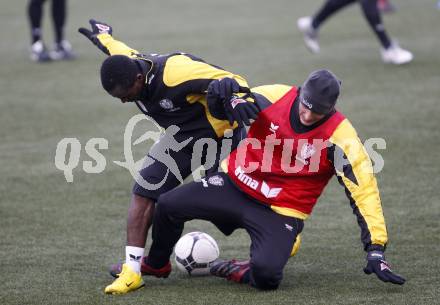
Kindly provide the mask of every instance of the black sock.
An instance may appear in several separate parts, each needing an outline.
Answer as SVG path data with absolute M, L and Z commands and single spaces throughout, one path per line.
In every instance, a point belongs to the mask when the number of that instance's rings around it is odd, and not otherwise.
M 56 43 L 60 43 L 64 38 L 64 27 L 66 16 L 66 1 L 64 0 L 52 0 L 52 14 L 54 26 L 55 36 L 55 41 Z
M 357 0 L 327 0 L 325 3 L 314 17 L 312 23 L 312 25 L 314 29 L 318 29 L 321 24 L 329 17 L 344 7 L 356 1 Z
M 39 40 L 41 40 L 42 33 L 41 32 L 41 23 L 43 11 L 42 7 L 45 0 L 31 0 L 28 5 L 28 14 L 30 22 L 31 28 L 31 36 L 32 44 Z
M 380 41 L 381 45 L 385 49 L 389 48 L 391 44 L 390 40 L 385 30 L 384 26 L 382 22 L 380 13 L 377 7 L 377 0 L 361 0 L 360 3 L 364 14 L 370 26 Z

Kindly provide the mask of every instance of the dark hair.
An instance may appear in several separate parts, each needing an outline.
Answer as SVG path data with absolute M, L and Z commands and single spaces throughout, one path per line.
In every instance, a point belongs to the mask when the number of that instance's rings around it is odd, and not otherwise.
M 134 83 L 136 79 L 136 76 L 139 72 L 138 66 L 133 60 L 126 56 L 122 55 L 114 55 L 107 58 L 102 64 L 100 72 L 101 76 L 101 82 L 104 89 L 109 92 L 116 88 L 117 86 L 123 89 L 129 89 Z

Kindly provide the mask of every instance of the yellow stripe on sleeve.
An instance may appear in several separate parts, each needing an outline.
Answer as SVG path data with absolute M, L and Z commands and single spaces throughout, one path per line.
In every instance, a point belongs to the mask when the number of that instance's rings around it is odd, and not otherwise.
M 248 87 L 248 85 L 244 78 L 238 75 L 235 75 L 227 71 L 217 68 L 206 63 L 193 60 L 189 57 L 184 55 L 177 55 L 169 58 L 166 63 L 163 75 L 163 80 L 166 86 L 170 87 L 174 87 L 188 81 L 200 79 L 219 79 L 227 77 L 233 77 L 241 86 Z
M 138 54 L 140 53 L 136 50 L 131 48 L 124 43 L 120 41 L 114 39 L 111 35 L 107 34 L 98 34 L 97 37 L 101 43 L 105 46 L 110 53 L 110 55 L 124 55 L 130 57 L 134 57 L 134 54 Z

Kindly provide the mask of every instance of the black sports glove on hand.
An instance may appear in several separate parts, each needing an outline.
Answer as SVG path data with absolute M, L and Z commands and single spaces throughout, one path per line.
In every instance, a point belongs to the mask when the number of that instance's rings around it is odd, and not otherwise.
M 225 111 L 228 121 L 232 127 L 234 120 L 237 121 L 239 127 L 243 127 L 245 125 L 251 125 L 250 120 L 251 119 L 255 120 L 258 116 L 259 110 L 254 103 L 250 102 L 246 100 L 236 96 L 232 96 L 232 97 L 229 101 L 225 101 L 224 104 Z
M 390 282 L 394 284 L 403 285 L 406 280 L 399 275 L 394 273 L 390 268 L 389 264 L 386 262 L 385 257 L 383 251 L 369 251 L 367 257 L 367 265 L 364 269 L 364 272 L 367 274 L 375 273 L 379 279 L 385 282 Z
M 230 124 L 232 126 L 235 120 L 241 128 L 244 125 L 250 125 L 249 119 L 254 119 L 258 116 L 259 110 L 254 104 L 236 96 L 233 94 L 240 93 L 251 93 L 249 88 L 240 86 L 236 80 L 232 78 L 224 78 L 219 80 L 214 80 L 209 84 L 207 92 L 207 101 L 210 109 L 219 109 L 218 104 L 223 104 L 224 113 Z
M 91 41 L 101 50 L 108 55 L 110 55 L 109 51 L 108 50 L 101 42 L 98 37 L 98 35 L 103 34 L 107 34 L 112 35 L 112 27 L 102 22 L 97 21 L 93 19 L 90 19 L 89 22 L 91 26 L 92 30 L 91 32 L 89 29 L 83 28 L 79 28 L 78 31 L 85 36 Z

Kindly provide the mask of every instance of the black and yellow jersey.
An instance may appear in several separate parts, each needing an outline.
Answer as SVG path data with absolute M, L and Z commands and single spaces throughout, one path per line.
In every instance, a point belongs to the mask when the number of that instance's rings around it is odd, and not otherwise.
M 99 34 L 99 40 L 106 47 L 111 55 L 125 55 L 142 62 L 147 61 L 151 70 L 147 71 L 145 89 L 142 94 L 142 98 L 136 104 L 142 112 L 151 117 L 162 127 L 166 129 L 173 124 L 179 127 L 178 138 L 192 137 L 197 138 L 205 137 L 214 138 L 222 138 L 225 130 L 231 128 L 228 121 L 213 117 L 208 110 L 206 99 L 206 93 L 209 83 L 213 80 L 227 77 L 234 78 L 242 87 L 248 87 L 246 80 L 242 77 L 227 71 L 217 66 L 206 63 L 202 59 L 186 53 L 177 53 L 161 55 L 157 54 L 144 55 L 121 42 L 114 39 L 110 34 Z

